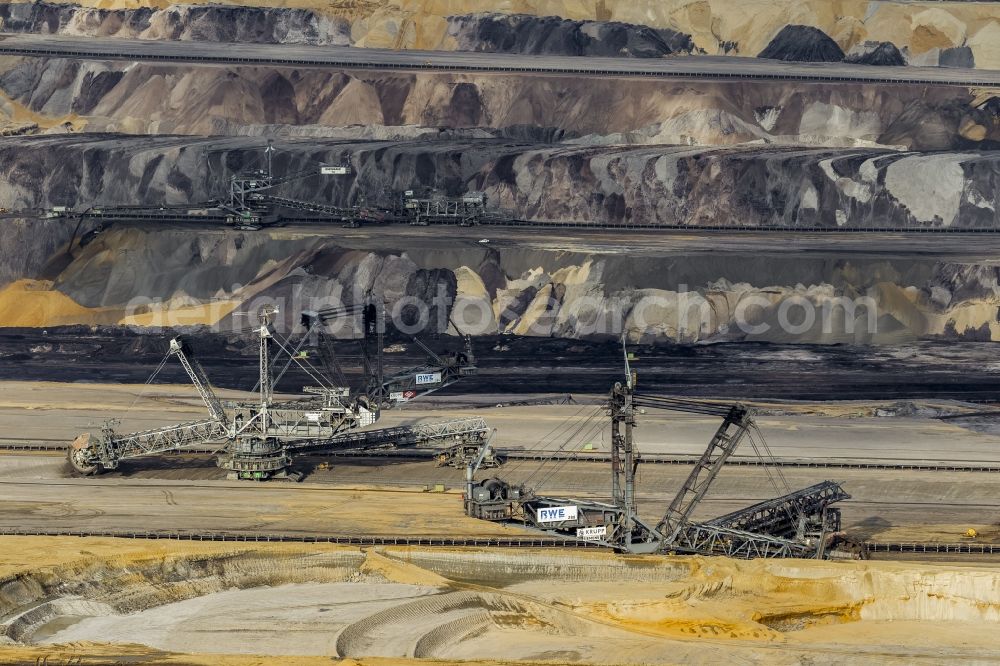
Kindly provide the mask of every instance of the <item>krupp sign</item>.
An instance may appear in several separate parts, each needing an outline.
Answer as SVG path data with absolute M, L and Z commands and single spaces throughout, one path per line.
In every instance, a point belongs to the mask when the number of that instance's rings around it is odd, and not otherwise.
M 577 528 L 576 533 L 578 539 L 590 541 L 598 541 L 603 539 L 607 534 L 607 526 L 597 526 L 595 527 L 587 527 Z

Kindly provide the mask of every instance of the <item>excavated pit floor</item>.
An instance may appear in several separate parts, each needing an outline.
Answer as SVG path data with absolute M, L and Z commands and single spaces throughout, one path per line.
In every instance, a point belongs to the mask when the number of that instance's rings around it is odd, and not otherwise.
M 239 548 L 229 544 L 140 544 L 103 539 L 1 537 L 0 557 L 28 548 L 41 553 L 35 563 L 7 566 L 0 587 L 3 630 L 17 643 L 0 651 L 27 649 L 56 655 L 68 645 L 79 651 L 107 649 L 106 645 L 137 644 L 152 653 L 291 655 L 488 660 L 503 650 L 506 659 L 568 663 L 669 663 L 736 659 L 743 663 L 799 663 L 808 656 L 844 663 L 931 663 L 946 658 L 1000 660 L 1000 641 L 995 630 L 1000 617 L 1000 568 L 922 565 L 880 562 L 734 561 L 725 559 L 633 557 L 556 551 L 384 548 L 361 550 L 345 547 L 265 545 Z
M 387 583 L 379 584 L 343 582 L 316 584 L 290 584 L 241 590 L 229 590 L 165 605 L 123 616 L 84 617 L 74 616 L 56 618 L 39 629 L 31 638 L 36 642 L 53 644 L 84 641 L 137 642 L 163 650 L 258 654 L 333 654 L 336 650 L 336 636 L 340 631 L 372 614 L 408 603 L 437 591 L 433 587 Z M 411 631 L 419 637 L 419 627 L 415 624 Z M 252 643 L 245 640 L 248 635 L 254 636 Z

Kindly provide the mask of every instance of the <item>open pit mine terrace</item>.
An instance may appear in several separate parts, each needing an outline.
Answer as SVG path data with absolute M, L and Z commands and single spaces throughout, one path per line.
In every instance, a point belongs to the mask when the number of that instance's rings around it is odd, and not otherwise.
M 491 546 L 601 548 L 600 544 L 565 536 L 464 517 L 467 468 L 491 428 L 492 468 L 478 471 L 477 479 L 498 476 L 513 484 L 535 486 L 554 496 L 606 501 L 612 470 L 601 396 L 455 394 L 429 397 L 383 413 L 377 426 L 290 450 L 298 484 L 276 481 L 265 484 L 225 481 L 226 471 L 213 460 L 225 447 L 196 442 L 151 453 L 137 450 L 97 477 L 77 478 L 66 463 L 67 443 L 105 416 L 122 418 L 126 430 L 140 425 L 148 431 L 204 417 L 204 406 L 193 388 L 169 385 L 150 390 L 138 386 L 3 382 L 0 415 L 12 426 L 0 444 L 0 490 L 9 509 L 0 525 L 3 534 L 122 537 L 144 540 L 337 543 L 347 545 Z M 771 454 L 763 460 L 749 443 L 727 456 L 710 491 L 690 515 L 699 522 L 775 497 L 774 473 L 789 487 L 807 487 L 822 479 L 836 479 L 852 497 L 839 503 L 844 531 L 864 544 L 872 558 L 959 559 L 1000 555 L 1000 536 L 995 525 L 999 439 L 989 427 L 991 408 L 957 401 L 799 403 L 767 400 L 751 403 Z M 680 401 L 672 412 L 642 411 L 637 437 L 643 461 L 636 495 L 641 519 L 653 522 L 696 464 L 716 423 L 713 413 L 684 413 L 691 401 Z M 588 436 L 564 437 L 583 423 L 585 411 L 595 428 Z M 247 395 L 246 391 L 218 390 L 227 402 Z M 718 406 L 720 402 L 699 400 L 692 404 Z
M 32 113 L 71 119 L 85 108 L 91 134 L 12 138 L 2 146 L 10 167 L 11 232 L 28 251 L 0 254 L 3 275 L 15 281 L 0 293 L 0 312 L 25 328 L 0 334 L 0 419 L 0 644 L 0 657 L 33 661 L 41 648 L 74 660 L 73 650 L 117 660 L 200 659 L 189 652 L 456 660 L 504 658 L 553 662 L 800 661 L 825 657 L 843 663 L 1000 658 L 991 637 L 1000 614 L 996 388 L 983 357 L 995 333 L 991 236 L 971 250 L 960 233 L 930 240 L 896 232 L 996 231 L 995 110 L 1000 76 L 992 70 L 714 57 L 633 59 L 276 45 L 151 42 L 3 34 L 0 51 L 13 65 L 0 87 Z M 364 340 L 361 360 L 313 349 L 276 373 L 270 316 L 262 312 L 254 344 L 214 334 L 123 339 L 121 325 L 156 324 L 155 311 L 130 320 L 121 306 L 150 273 L 184 304 L 218 297 L 221 271 L 265 297 L 289 286 L 326 287 L 386 265 L 395 292 L 427 292 L 436 284 L 515 308 L 506 334 L 449 351 L 406 340 Z M 586 290 L 632 290 L 616 274 L 627 271 L 649 289 L 679 289 L 659 268 L 666 258 L 705 278 L 705 298 L 752 288 L 764 264 L 778 282 L 873 288 L 884 314 L 882 336 L 793 345 L 779 337 L 708 346 L 646 346 L 634 356 L 614 344 L 522 336 L 541 315 L 532 305 L 545 289 L 568 301 Z M 382 128 L 326 128 L 319 106 L 245 119 L 252 127 L 199 113 L 197 85 L 181 107 L 129 111 L 127 87 L 183 70 L 185 76 L 238 80 L 251 107 L 267 108 L 263 82 L 315 90 L 336 71 L 365 106 L 340 98 L 340 114 L 380 115 Z M 521 131 L 510 127 L 502 76 L 540 97 L 585 81 L 593 100 L 620 86 L 654 102 L 660 95 L 710 100 L 704 109 L 596 125 L 589 110 L 541 109 Z M 635 216 L 646 227 L 768 231 L 651 239 L 640 252 L 615 236 Z M 384 179 L 390 166 L 426 189 L 390 191 L 389 201 L 359 205 L 356 175 Z M 523 228 L 457 229 L 447 243 L 398 227 L 385 237 L 350 228 L 390 223 Z M 258 134 L 310 124 L 273 170 Z M 450 103 L 417 115 L 397 98 L 459 81 Z M 878 232 L 878 237 L 798 235 L 801 256 L 783 257 L 774 248 L 807 230 Z M 308 357 L 356 388 L 345 392 L 329 377 L 303 396 Z M 724 307 L 689 340 L 722 342 Z M 182 246 L 198 244 L 203 264 L 152 248 Z M 572 335 L 579 322 L 555 317 L 546 336 Z M 577 225 L 596 229 L 569 239 L 544 234 Z M 22 173 L 36 174 L 53 187 L 17 187 Z M 719 192 L 747 192 L 721 215 Z M 216 324 L 236 311 L 246 293 L 233 293 Z M 682 172 L 689 185 L 669 188 L 659 174 Z M 34 94 L 57 84 L 89 95 Z M 875 95 L 877 111 L 860 108 L 856 92 Z M 408 368 L 382 367 L 388 349 Z
M 826 477 L 837 478 L 853 497 L 841 503 L 844 530 L 866 541 L 873 561 L 739 559 L 616 554 L 590 541 L 558 538 L 464 515 L 465 469 L 437 463 L 448 448 L 432 442 L 359 453 L 333 450 L 295 456 L 302 483 L 227 481 L 207 449 L 136 458 L 96 477 L 76 478 L 67 470 L 65 442 L 93 422 L 96 411 L 150 428 L 203 416 L 206 407 L 193 386 L 1 382 L 0 416 L 9 426 L 0 459 L 0 625 L 10 644 L 0 646 L 2 659 L 33 659 L 35 655 L 143 660 L 179 659 L 184 663 L 235 663 L 216 653 L 384 658 L 487 659 L 511 645 L 504 658 L 534 662 L 560 654 L 561 663 L 671 663 L 732 658 L 800 660 L 817 654 L 849 664 L 883 660 L 935 663 L 945 654 L 987 660 L 997 656 L 991 641 L 967 642 L 970 634 L 989 636 L 1000 601 L 993 565 L 1000 540 L 995 523 L 999 435 L 972 431 L 982 407 L 949 401 L 900 404 L 859 401 L 752 404 L 775 461 L 766 467 L 749 448 L 732 456 L 693 516 L 696 522 L 735 510 L 773 494 L 765 467 L 796 488 Z M 545 437 L 562 422 L 580 422 L 581 410 L 602 412 L 603 396 L 468 396 L 453 393 L 384 412 L 378 426 L 401 432 L 446 420 L 481 419 L 497 429 L 492 445 L 504 464 L 483 473 L 526 482 L 546 459 L 551 495 L 599 500 L 609 483 L 610 460 L 597 437 L 592 450 L 559 451 L 559 438 Z M 644 458 L 636 494 L 641 518 L 654 520 L 697 461 L 717 419 L 710 414 L 647 411 L 635 432 Z M 216 390 L 223 401 L 245 399 L 246 391 Z M 303 642 L 304 631 L 325 638 Z M 610 659 L 607 644 L 622 645 Z
M 422 51 L 401 51 L 372 48 L 361 49 L 335 46 L 278 45 L 200 42 L 141 41 L 107 38 L 100 39 L 14 34 L 0 34 L 0 54 L 73 59 L 200 63 L 392 70 L 397 71 L 433 71 L 544 74 L 605 77 L 694 78 L 704 80 L 723 80 L 734 79 L 821 82 L 928 84 L 956 86 L 1000 86 L 1000 72 L 965 68 L 919 67 L 880 68 L 861 64 L 778 62 L 773 60 L 717 56 L 705 56 L 670 59 L 639 59 L 546 55 L 540 56 L 494 53 Z
M 972 567 L 827 562 L 634 557 L 625 559 L 601 552 L 382 546 L 362 548 L 324 544 L 142 543 L 98 538 L 0 537 L 1 553 L 17 546 L 40 554 L 44 569 L 6 557 L 1 561 L 0 603 L 6 635 L 17 643 L 0 646 L 3 659 L 30 663 L 40 655 L 86 663 L 250 664 L 274 659 L 296 664 L 330 663 L 332 655 L 352 664 L 397 664 L 416 657 L 436 664 L 495 663 L 498 652 L 519 663 L 717 663 L 737 658 L 752 663 L 794 663 L 811 658 L 847 663 L 937 663 L 946 658 L 991 661 L 997 653 L 990 640 L 968 641 L 970 634 L 988 638 L 998 604 L 995 575 Z

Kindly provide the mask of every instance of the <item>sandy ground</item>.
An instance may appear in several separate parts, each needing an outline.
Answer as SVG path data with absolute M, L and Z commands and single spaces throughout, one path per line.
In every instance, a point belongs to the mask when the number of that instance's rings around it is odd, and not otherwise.
M 314 546 L 119 541 L 107 539 L 0 537 L 0 600 L 9 599 L 8 622 L 26 600 L 10 591 L 34 588 L 33 579 L 93 581 L 39 590 L 49 598 L 75 589 L 75 597 L 32 630 L 34 644 L 1 648 L 0 661 L 79 657 L 157 663 L 271 663 L 346 655 L 357 663 L 390 664 L 415 657 L 476 663 L 499 654 L 528 663 L 800 663 L 807 658 L 845 663 L 936 663 L 950 659 L 999 660 L 1000 570 L 989 564 L 967 566 L 914 563 L 731 562 L 726 560 L 623 558 L 600 554 L 551 552 L 379 549 L 351 574 L 331 562 L 358 549 Z M 524 535 L 523 531 L 465 518 L 460 501 L 461 472 L 424 461 L 332 460 L 329 470 L 314 469 L 304 483 L 246 484 L 222 481 L 209 457 L 191 455 L 126 466 L 119 472 L 92 479 L 69 479 L 59 453 L 0 455 L 0 527 L 88 529 L 236 530 L 260 532 L 453 536 Z M 975 526 L 986 540 L 998 540 L 1000 482 L 988 473 L 806 469 L 785 470 L 788 484 L 799 487 L 833 475 L 855 496 L 844 504 L 845 525 L 868 540 L 958 540 L 968 526 Z M 996 461 L 996 437 L 925 419 L 867 417 L 859 404 L 796 405 L 791 416 L 761 417 L 761 427 L 778 457 Z M 95 423 L 97 414 L 119 416 L 129 427 L 149 427 L 199 416 L 203 409 L 188 388 L 8 382 L 0 385 L 0 421 L 7 425 L 6 440 L 60 444 Z M 593 411 L 589 405 L 452 410 L 416 404 L 383 415 L 383 425 L 481 414 L 498 429 L 502 447 L 560 446 L 558 425 Z M 698 453 L 715 428 L 711 420 L 671 414 L 646 414 L 636 437 L 646 453 Z M 773 493 L 761 468 L 726 468 L 699 512 L 714 516 Z M 655 517 L 688 469 L 679 465 L 648 465 L 641 470 L 640 509 Z M 608 478 L 604 465 L 580 462 L 563 464 L 549 479 L 549 491 L 599 496 Z M 537 462 L 505 467 L 511 478 L 532 478 Z M 597 435 L 588 442 L 572 441 L 570 450 L 607 450 Z M 449 493 L 422 492 L 433 483 L 445 483 Z M 78 597 L 101 605 L 81 607 Z M 117 585 L 112 595 L 100 585 Z
M 465 517 L 460 494 L 425 493 L 418 490 L 382 490 L 375 488 L 339 488 L 324 486 L 269 485 L 265 487 L 223 482 L 148 481 L 87 483 L 87 479 L 58 481 L 6 482 L 0 485 L 0 506 L 7 512 L 0 524 L 10 528 L 85 530 L 148 530 L 168 532 L 243 532 L 267 534 L 356 535 L 452 537 L 523 536 L 527 531 Z
M 1000 644 L 995 629 L 1000 617 L 1000 570 L 994 567 L 959 567 L 878 562 L 752 561 L 694 558 L 617 557 L 611 554 L 499 550 L 384 548 L 366 550 L 329 546 L 140 543 L 102 539 L 1 537 L 0 542 L 0 601 L 5 606 L 4 627 L 32 604 L 32 594 L 69 604 L 85 601 L 104 611 L 50 616 L 33 624 L 20 645 L 0 647 L 0 660 L 77 655 L 97 661 L 102 654 L 140 663 L 268 663 L 266 655 L 338 655 L 376 664 L 417 657 L 447 664 L 462 658 L 477 663 L 501 653 L 508 659 L 553 663 L 802 663 L 803 658 L 838 663 L 940 663 L 942 659 L 1000 660 Z M 186 572 L 184 583 L 164 585 L 163 579 L 182 569 Z M 187 662 L 177 653 L 198 653 Z
M 303 484 L 278 482 L 261 485 L 227 481 L 209 455 L 189 455 L 133 460 L 114 472 L 90 479 L 70 479 L 61 448 L 80 432 L 98 426 L 97 414 L 121 417 L 121 428 L 147 428 L 200 417 L 204 410 L 190 388 L 122 386 L 0 382 L 0 421 L 7 426 L 4 439 L 55 446 L 53 453 L 0 454 L 0 528 L 25 529 L 208 531 L 336 535 L 516 536 L 524 531 L 465 518 L 461 504 L 463 470 L 437 466 L 426 460 L 302 457 L 296 464 L 308 474 Z M 982 542 L 1000 542 L 1000 479 L 989 472 L 784 468 L 786 487 L 799 489 L 827 479 L 840 482 L 853 498 L 841 504 L 845 527 L 860 538 L 876 541 L 961 541 L 967 529 L 976 529 Z M 899 462 L 998 462 L 1000 436 L 978 433 L 932 419 L 862 417 L 860 405 L 836 402 L 821 407 L 796 405 L 803 413 L 758 419 L 774 455 L 782 459 Z M 586 438 L 568 438 L 570 424 L 597 410 L 592 404 L 454 410 L 411 405 L 384 413 L 381 426 L 476 415 L 498 429 L 497 447 L 548 450 L 608 452 L 606 426 Z M 607 498 L 610 480 L 607 465 L 595 462 L 545 463 L 513 460 L 495 473 L 544 494 Z M 643 454 L 699 455 L 715 428 L 714 420 L 670 413 L 643 414 L 635 436 Z M 717 516 L 788 491 L 761 467 L 728 466 L 694 514 L 697 520 Z M 688 465 L 647 465 L 640 467 L 638 497 L 641 515 L 656 521 L 689 471 Z M 446 493 L 424 491 L 441 484 Z
M 173 651 L 255 653 L 265 644 L 276 654 L 330 654 L 336 652 L 336 636 L 344 628 L 377 612 L 408 603 L 438 591 L 433 587 L 415 585 L 349 583 L 292 584 L 246 590 L 230 590 L 157 607 L 125 617 L 113 616 L 86 618 L 43 638 L 40 642 L 55 644 L 83 641 L 140 642 L 154 647 Z M 247 634 L 255 636 L 252 643 L 245 640 Z M 311 638 L 307 641 L 301 640 L 306 631 Z M 235 607 L 242 609 L 238 615 L 231 613 Z M 213 625 L 209 631 L 205 624 Z
M 333 460 L 329 469 L 312 471 L 303 484 L 276 482 L 263 485 L 221 481 L 222 473 L 208 456 L 160 459 L 148 470 L 131 466 L 99 478 L 67 479 L 62 455 L 0 455 L 0 528 L 63 530 L 125 530 L 241 532 L 275 534 L 471 537 L 528 535 L 527 531 L 466 518 L 461 507 L 462 471 L 422 461 Z M 805 487 L 828 477 L 841 483 L 853 498 L 840 504 L 845 528 L 855 537 L 875 541 L 931 541 L 951 543 L 962 541 L 967 528 L 977 529 L 979 542 L 1000 543 L 1000 479 L 991 473 L 836 470 L 804 469 L 785 470 L 785 478 L 790 488 Z M 558 468 L 532 463 L 500 469 L 498 473 L 513 482 L 525 482 L 548 495 L 608 499 L 610 478 L 605 464 L 571 462 Z M 779 494 L 761 468 L 732 467 L 724 470 L 694 514 L 697 520 L 712 518 Z M 640 514 L 655 523 L 688 473 L 687 465 L 653 465 L 641 470 L 638 497 Z M 440 484 L 447 488 L 445 493 L 423 491 Z
M 803 412 L 786 416 L 762 416 L 756 419 L 775 457 L 916 463 L 921 462 L 967 463 L 978 462 L 1000 462 L 1000 436 L 980 433 L 933 419 L 864 417 L 874 408 L 871 403 L 842 402 L 792 405 L 788 410 Z M 61 445 L 85 431 L 98 431 L 104 418 L 120 418 L 119 432 L 142 430 L 203 417 L 206 412 L 192 387 L 168 385 L 64 384 L 49 382 L 0 382 L 0 423 L 5 425 L 0 440 Z M 607 452 L 609 428 L 603 428 L 586 438 L 568 438 L 569 424 L 599 412 L 596 402 L 604 396 L 578 396 L 581 401 L 593 400 L 595 404 L 532 406 L 476 409 L 445 409 L 419 402 L 383 412 L 379 427 L 478 416 L 498 430 L 495 442 L 499 448 Z M 640 416 L 635 438 L 642 452 L 649 454 L 700 455 L 719 422 L 716 418 L 652 410 Z M 236 399 L 246 394 L 218 390 L 222 399 Z M 744 457 L 754 457 L 750 450 L 737 454 Z

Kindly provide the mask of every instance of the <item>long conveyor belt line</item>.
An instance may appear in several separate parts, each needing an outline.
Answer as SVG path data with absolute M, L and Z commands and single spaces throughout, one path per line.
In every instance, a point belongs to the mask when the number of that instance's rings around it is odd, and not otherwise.
M 238 532 L 203 532 L 119 530 L 37 530 L 0 528 L 0 536 L 96 537 L 159 540 L 231 542 L 270 543 L 323 543 L 366 546 L 379 545 L 431 546 L 442 547 L 496 547 L 519 548 L 574 548 L 603 549 L 604 547 L 594 542 L 570 539 L 538 537 L 473 537 L 467 538 L 400 536 L 330 535 Z
M 517 218 L 484 217 L 477 221 L 478 226 L 592 230 L 643 231 L 673 230 L 696 233 L 711 232 L 727 233 L 740 232 L 784 233 L 857 234 L 895 233 L 952 235 L 1000 233 L 1000 225 L 973 227 L 880 225 L 862 226 L 821 226 L 811 225 L 787 226 L 768 224 L 755 225 L 747 224 L 684 224 L 660 222 L 638 224 L 613 222 L 557 220 L 533 220 Z M 83 217 L 111 222 L 141 222 L 145 221 L 178 223 L 230 225 L 225 214 L 193 215 L 180 212 L 139 210 L 135 211 L 106 210 L 99 213 L 91 212 L 79 213 L 73 212 L 63 213 L 62 217 Z M 283 224 L 326 225 L 334 222 L 343 223 L 345 215 L 341 212 L 328 217 L 308 217 L 280 216 Z M 409 221 L 373 220 L 359 214 L 351 217 L 359 223 L 383 226 L 398 224 L 409 225 Z M 345 210 L 333 205 L 316 203 L 314 209 Z M 24 216 L 37 217 L 37 213 L 24 212 Z
M 325 535 L 237 532 L 183 532 L 120 530 L 115 531 L 87 530 L 39 530 L 0 528 L 0 536 L 30 536 L 112 538 L 148 540 L 202 541 L 252 543 L 322 543 L 363 546 L 390 546 L 394 545 L 438 547 L 544 548 L 564 548 L 606 550 L 605 546 L 592 542 L 567 538 L 525 537 L 472 537 L 466 538 L 411 536 L 353 535 Z M 891 542 L 865 541 L 864 545 L 870 553 L 912 553 L 970 555 L 1000 555 L 1000 543 Z
M 756 467 L 765 465 L 792 468 L 839 469 L 901 471 L 973 472 L 1000 472 L 1000 461 L 951 463 L 945 462 L 921 462 L 905 463 L 857 460 L 821 459 L 777 459 L 774 463 L 748 458 L 732 458 L 727 462 L 728 466 Z M 320 451 L 316 452 L 304 451 L 307 455 L 319 455 L 338 458 L 370 458 L 391 457 L 417 459 L 434 458 L 441 450 L 415 447 L 398 449 L 384 449 L 360 452 L 355 449 Z M 507 450 L 498 447 L 497 454 L 509 460 L 548 460 L 565 459 L 572 462 L 608 464 L 611 459 L 606 455 L 574 452 L 546 454 L 542 452 Z M 8 441 L 0 444 L 0 452 L 50 452 L 64 454 L 66 446 L 61 441 L 57 444 L 45 444 L 32 441 Z M 691 465 L 697 456 L 660 456 L 653 454 L 645 454 L 642 459 L 642 464 Z M 192 447 L 168 455 L 179 453 L 202 454 L 213 454 L 218 452 L 218 448 Z

